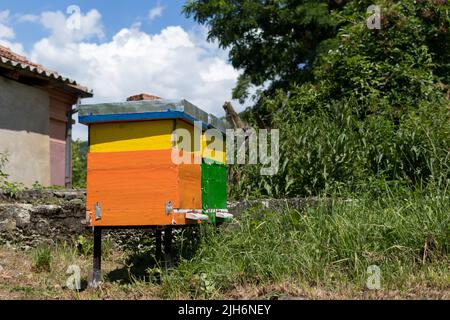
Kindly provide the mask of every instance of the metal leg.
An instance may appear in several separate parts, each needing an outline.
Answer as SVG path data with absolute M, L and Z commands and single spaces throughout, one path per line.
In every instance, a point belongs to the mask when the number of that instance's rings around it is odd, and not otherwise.
M 102 232 L 101 227 L 94 227 L 94 232 L 93 265 L 93 277 L 90 286 L 94 287 L 98 287 L 101 283 L 102 281 L 101 266 L 101 234 Z
M 162 248 L 161 233 L 162 235 L 161 229 L 156 229 L 155 236 L 156 249 L 155 252 L 156 260 L 159 261 L 161 260 L 162 254 Z
M 165 228 L 164 235 L 164 251 L 165 255 L 164 259 L 165 261 L 165 265 L 166 269 L 170 269 L 172 266 L 172 254 L 171 250 L 172 238 L 172 230 L 169 226 L 168 228 Z

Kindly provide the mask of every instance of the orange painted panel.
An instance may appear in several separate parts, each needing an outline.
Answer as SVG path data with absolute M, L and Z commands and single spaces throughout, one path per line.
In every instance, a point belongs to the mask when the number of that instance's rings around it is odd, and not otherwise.
M 179 193 L 179 208 L 202 209 L 201 186 L 201 166 L 197 164 L 182 164 L 178 166 Z M 192 158 L 192 163 L 193 163 L 193 156 Z
M 200 165 L 185 165 L 177 166 L 171 160 L 171 150 L 162 150 L 125 152 L 92 153 L 88 155 L 87 200 L 87 210 L 90 214 L 92 226 L 138 226 L 171 225 L 173 219 L 177 225 L 186 223 L 184 214 L 166 214 L 165 209 L 166 201 L 173 201 L 173 208 L 178 208 L 182 205 L 192 204 L 201 208 L 201 202 L 200 177 Z M 101 206 L 102 218 L 95 221 L 95 206 L 97 202 Z

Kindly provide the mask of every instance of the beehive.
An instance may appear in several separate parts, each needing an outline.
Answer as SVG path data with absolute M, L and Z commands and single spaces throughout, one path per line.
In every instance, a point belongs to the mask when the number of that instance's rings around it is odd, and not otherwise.
M 89 126 L 89 145 L 87 179 L 87 202 L 86 206 L 87 218 L 91 226 L 100 227 L 154 226 L 195 224 L 202 220 L 213 222 L 227 220 L 230 216 L 226 210 L 226 175 L 224 139 L 222 139 L 223 150 L 211 149 L 204 131 L 209 128 L 224 130 L 223 124 L 216 118 L 204 112 L 185 100 L 177 101 L 159 99 L 151 101 L 132 101 L 124 103 L 112 103 L 80 106 L 79 122 Z M 201 129 L 199 147 L 195 148 L 195 144 L 190 152 L 185 153 L 193 162 L 177 164 L 172 161 L 172 152 L 179 147 L 172 134 L 175 129 L 187 129 L 194 137 L 194 121 L 199 121 Z M 195 163 L 196 158 L 202 160 Z

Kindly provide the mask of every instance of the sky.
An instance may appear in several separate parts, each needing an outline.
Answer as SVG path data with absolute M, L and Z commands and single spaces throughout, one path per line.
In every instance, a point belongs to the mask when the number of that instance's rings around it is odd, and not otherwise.
M 26 56 L 31 60 L 74 80 L 94 91 L 94 99 L 84 99 L 83 103 L 115 102 L 125 101 L 128 96 L 140 93 L 148 93 L 169 99 L 187 99 L 201 108 L 218 116 L 223 116 L 222 103 L 231 100 L 231 91 L 240 73 L 231 66 L 228 60 L 228 52 L 217 45 L 206 40 L 207 29 L 181 13 L 185 0 L 113 0 L 71 0 L 0 0 L 0 43 L 18 53 Z M 87 140 L 87 127 L 77 123 L 73 134 L 75 139 Z M 238 102 L 233 101 L 238 112 L 244 108 Z

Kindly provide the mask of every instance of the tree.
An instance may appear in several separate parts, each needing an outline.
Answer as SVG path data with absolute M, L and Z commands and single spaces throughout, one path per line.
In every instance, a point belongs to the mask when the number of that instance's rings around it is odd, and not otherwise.
M 362 185 L 370 186 L 390 184 L 415 185 L 423 186 L 430 182 L 448 181 L 450 174 L 448 163 L 450 146 L 450 115 L 448 109 L 450 50 L 450 5 L 448 1 L 433 0 L 411 1 L 374 1 L 381 9 L 381 29 L 368 29 L 366 22 L 370 14 L 366 11 L 373 1 L 345 1 L 336 9 L 328 9 L 328 16 L 337 29 L 320 39 L 308 58 L 302 53 L 305 63 L 302 68 L 296 68 L 289 77 L 284 77 L 287 73 L 280 72 L 272 86 L 261 95 L 256 107 L 245 113 L 249 117 L 264 117 L 265 125 L 280 129 L 281 164 L 278 176 L 260 177 L 257 169 L 250 166 L 242 167 L 242 181 L 234 187 L 236 195 L 250 194 L 276 196 L 320 193 L 331 188 L 346 188 L 359 191 Z M 216 29 L 224 22 L 210 12 L 208 22 L 213 38 L 223 37 Z M 282 64 L 288 66 L 294 57 L 279 55 L 276 71 L 282 70 Z M 229 45 L 231 49 L 230 60 L 234 62 L 233 48 L 239 51 L 239 35 L 235 32 L 237 39 Z M 242 1 L 226 2 L 237 10 Z M 255 45 L 243 38 L 243 48 Z M 257 1 L 263 7 L 275 1 Z M 264 70 L 256 74 L 269 81 Z M 256 69 L 246 70 L 244 64 L 244 75 L 253 73 Z M 296 1 L 292 5 L 304 5 L 306 1 Z M 243 92 L 242 84 L 238 83 L 237 90 Z M 262 83 L 249 80 L 250 84 L 256 85 Z
M 270 96 L 278 89 L 287 91 L 293 86 L 315 81 L 318 74 L 317 67 L 322 68 L 322 72 L 327 72 L 326 64 L 320 57 L 328 57 L 329 50 L 338 50 L 347 39 L 344 32 L 350 28 L 358 28 L 361 35 L 359 44 L 362 51 L 377 50 L 373 56 L 376 60 L 388 57 L 387 64 L 393 64 L 404 49 L 408 51 L 413 48 L 427 56 L 426 60 L 417 61 L 428 65 L 423 68 L 433 75 L 431 80 L 428 75 L 417 74 L 416 78 L 441 84 L 442 88 L 447 89 L 450 82 L 450 34 L 449 1 L 445 0 L 396 1 L 390 0 L 379 1 L 367 0 L 352 1 L 336 0 L 332 1 L 308 0 L 190 0 L 184 7 L 185 15 L 193 17 L 196 21 L 209 27 L 208 40 L 217 40 L 221 47 L 230 49 L 230 59 L 233 66 L 244 71 L 233 92 L 235 99 L 247 99 L 249 86 L 265 86 L 259 97 Z M 374 3 L 380 6 L 382 13 L 382 30 L 368 30 L 365 23 L 368 16 L 367 8 Z M 334 79 L 337 86 L 350 90 L 354 89 L 347 82 L 339 83 L 339 79 Z M 370 70 L 378 78 L 383 77 L 384 69 Z M 260 98 L 256 104 L 258 112 L 266 112 Z M 389 82 L 398 81 L 398 85 L 402 85 L 401 75 L 395 79 L 386 77 Z M 355 47 L 352 52 L 346 50 L 352 59 L 359 59 L 361 55 L 353 55 Z M 359 61 L 366 66 L 372 61 Z M 367 45 L 374 42 L 378 47 Z
M 87 151 L 88 145 L 87 147 L 87 142 L 78 140 L 72 142 L 72 156 L 73 178 L 72 176 L 73 182 L 73 186 L 76 188 L 86 188 L 87 165 L 87 161 L 86 157 Z
M 318 47 L 323 40 L 328 39 L 336 34 L 337 22 L 329 13 L 340 7 L 335 4 L 342 1 L 306 0 L 237 0 L 233 1 L 213 0 L 188 1 L 183 10 L 187 16 L 193 16 L 196 21 L 209 27 L 208 40 L 218 40 L 221 47 L 230 49 L 230 59 L 233 66 L 237 69 L 242 69 L 244 73 L 240 78 L 233 97 L 240 99 L 248 96 L 247 90 L 250 85 L 261 86 L 270 81 L 270 92 L 276 88 L 285 87 L 291 83 L 304 81 L 310 78 L 310 67 L 317 54 Z

